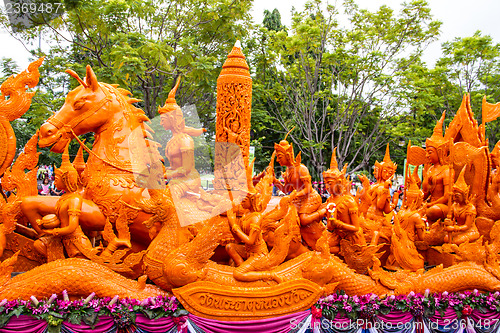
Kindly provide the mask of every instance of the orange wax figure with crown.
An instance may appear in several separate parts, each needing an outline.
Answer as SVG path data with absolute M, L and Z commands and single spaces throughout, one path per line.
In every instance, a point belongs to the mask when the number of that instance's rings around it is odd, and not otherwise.
M 164 177 L 169 180 L 169 185 L 171 193 L 176 197 L 181 197 L 188 191 L 199 193 L 201 186 L 200 176 L 195 168 L 194 147 L 194 142 L 191 136 L 198 136 L 207 131 L 203 128 L 197 129 L 185 125 L 185 120 L 181 109 L 175 99 L 175 94 L 179 86 L 181 77 L 179 76 L 175 86 L 171 91 L 163 107 L 159 107 L 158 111 L 161 118 L 161 124 L 166 130 L 170 130 L 173 135 L 166 145 L 165 154 L 170 164 L 165 170 Z
M 77 235 L 75 238 L 83 237 L 88 239 L 83 232 L 82 225 L 85 226 L 88 233 L 96 229 L 93 227 L 96 223 L 104 225 L 105 218 L 96 205 L 91 201 L 83 198 L 82 194 L 84 190 L 85 177 L 84 173 L 86 165 L 84 160 L 82 146 L 79 150 L 73 164 L 69 163 L 69 159 L 66 146 L 63 156 L 63 161 L 60 168 L 55 170 L 55 184 L 57 188 L 66 192 L 62 197 L 56 196 L 38 196 L 34 197 L 30 196 L 22 198 L 20 208 L 23 213 L 28 219 L 33 227 L 40 235 L 49 234 L 56 236 L 66 235 L 69 240 L 74 231 Z M 61 224 L 65 229 L 61 232 L 57 230 L 44 230 L 40 227 L 44 220 L 55 219 L 59 221 L 57 225 Z M 34 244 L 38 251 L 46 257 L 48 257 L 47 248 L 47 243 L 41 239 Z M 67 251 L 68 256 L 72 257 L 81 254 L 74 246 L 67 246 L 73 249 Z M 70 211 L 66 211 L 70 203 L 74 203 L 75 207 Z M 61 208 L 64 216 L 61 221 Z M 82 244 L 86 244 L 86 241 L 82 240 Z M 75 217 L 69 218 L 70 215 Z
M 450 208 L 450 212 L 444 223 L 446 226 L 444 230 L 448 232 L 443 241 L 447 243 L 461 244 L 467 241 L 472 242 L 479 239 L 480 235 L 474 221 L 476 216 L 476 209 L 469 197 L 469 187 L 464 180 L 465 166 L 460 173 L 458 178 L 452 188 L 453 203 Z
M 447 216 L 449 205 L 449 198 L 454 178 L 453 173 L 448 164 L 449 146 L 449 142 L 443 137 L 442 132 L 443 123 L 445 118 L 444 111 L 441 117 L 434 129 L 432 136 L 426 140 L 426 155 L 428 162 L 424 170 L 424 177 L 422 185 L 426 210 L 426 215 L 429 222 L 433 223 L 439 220 L 443 220 Z
M 319 209 L 322 202 L 321 197 L 312 187 L 310 174 L 306 166 L 301 163 L 301 153 L 299 152 L 296 158 L 294 155 L 293 146 L 287 141 L 285 135 L 285 139 L 274 145 L 278 163 L 282 166 L 286 166 L 287 168 L 283 175 L 284 181 L 284 185 L 275 177 L 274 184 L 284 193 L 288 193 L 294 190 L 297 191 L 296 196 L 293 202 L 297 209 L 300 218 L 302 238 L 310 248 L 315 249 L 316 243 L 325 228 L 321 221 L 326 212 L 326 208 Z
M 82 230 L 79 221 L 82 210 L 83 202 L 81 182 L 76 168 L 70 163 L 68 150 L 69 142 L 62 156 L 62 162 L 60 167 L 55 170 L 55 184 L 58 189 L 66 192 L 57 200 L 55 215 L 60 222 L 60 227 L 48 229 L 41 229 L 42 233 L 61 238 L 68 257 L 84 257 L 80 249 L 85 248 L 89 249 L 93 246 Z M 41 238 L 35 243 L 35 247 L 47 257 L 47 249 Z M 40 224 L 40 219 L 36 224 Z
M 343 238 L 348 240 L 353 244 L 365 247 L 366 243 L 360 223 L 359 211 L 356 199 L 346 190 L 350 187 L 345 178 L 346 166 L 341 172 L 338 168 L 336 157 L 336 147 L 332 155 L 329 169 L 323 173 L 323 178 L 330 196 L 326 202 L 325 207 L 329 207 L 330 205 L 334 205 L 334 215 L 329 217 L 327 227 L 332 233 L 329 240 L 330 244 L 330 251 L 333 253 L 340 253 L 340 242 Z
M 271 270 L 284 260 L 288 250 L 289 238 L 283 255 L 277 261 L 272 257 L 279 249 L 284 240 L 282 236 L 275 240 L 273 250 L 269 253 L 267 245 L 263 237 L 262 228 L 263 212 L 263 196 L 254 188 L 251 174 L 253 167 L 253 161 L 250 166 L 246 167 L 247 182 L 248 190 L 242 190 L 247 193 L 240 205 L 247 212 L 242 216 L 238 218 L 232 208 L 227 213 L 228 223 L 232 233 L 239 240 L 244 244 L 239 244 L 231 243 L 226 246 L 226 250 L 237 266 L 233 273 L 234 278 L 241 281 L 273 280 L 279 283 L 283 280 L 276 273 Z M 282 228 L 275 232 L 279 235 Z
M 365 175 L 360 175 L 359 178 L 363 185 L 364 195 L 361 196 L 361 211 L 365 216 L 365 227 L 368 237 L 371 238 L 372 243 L 377 243 L 379 238 L 382 238 L 385 243 L 390 243 L 391 233 L 391 226 L 385 215 L 391 213 L 395 206 L 392 201 L 398 202 L 398 197 L 396 196 L 391 200 L 390 187 L 393 185 L 391 181 L 395 173 L 397 167 L 390 158 L 389 148 L 389 144 L 387 144 L 384 158 L 382 162 L 376 161 L 374 169 L 374 175 L 376 179 L 376 184 L 370 185 L 368 180 Z
M 422 203 L 423 194 L 418 184 L 420 181 L 418 177 L 418 168 L 414 168 L 414 174 L 408 177 L 409 188 L 406 191 L 405 199 L 403 205 L 395 217 L 391 241 L 391 253 L 387 261 L 386 267 L 395 270 L 402 268 L 406 270 L 416 271 L 424 267 L 424 260 L 423 256 L 419 254 L 415 244 L 416 241 L 423 241 L 425 236 L 425 223 L 423 218 L 420 214 L 419 209 Z

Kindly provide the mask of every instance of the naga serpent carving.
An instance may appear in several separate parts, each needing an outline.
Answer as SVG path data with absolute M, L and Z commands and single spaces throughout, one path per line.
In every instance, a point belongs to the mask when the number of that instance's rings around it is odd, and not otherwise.
M 13 299 L 21 298 L 28 299 L 30 294 L 42 298 L 49 297 L 54 293 L 61 293 L 65 289 L 73 298 L 85 297 L 94 292 L 100 297 L 117 295 L 122 298 L 131 297 L 129 298 L 143 299 L 153 296 L 165 296 L 170 294 L 156 286 L 146 284 L 147 276 L 140 277 L 138 281 L 128 279 L 103 266 L 84 259 L 71 258 L 53 261 L 10 279 L 12 266 L 17 258 L 17 254 L 2 263 L 0 267 L 0 298 Z

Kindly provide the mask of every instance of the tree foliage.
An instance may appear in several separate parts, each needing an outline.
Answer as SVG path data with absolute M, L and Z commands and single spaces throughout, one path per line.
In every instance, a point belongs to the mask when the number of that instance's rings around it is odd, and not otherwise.
M 259 109 L 267 110 L 283 133 L 295 126 L 296 130 L 291 133 L 290 137 L 317 173 L 321 172 L 333 148 L 338 146 L 337 157 L 340 164 L 347 161 L 353 171 L 367 166 L 374 153 L 384 145 L 391 117 L 402 112 L 395 93 L 402 83 L 403 73 L 418 60 L 425 46 L 436 38 L 440 23 L 432 20 L 427 4 L 420 0 L 404 5 L 398 17 L 389 7 L 382 6 L 375 13 L 360 9 L 353 1 L 346 1 L 341 9 L 329 5 L 325 6 L 320 0 L 308 2 L 303 12 L 294 12 L 290 32 L 261 28 L 257 38 L 266 42 L 266 48 L 256 48 L 253 57 L 255 70 L 265 72 L 257 75 L 261 88 L 257 97 L 259 101 L 255 103 Z M 348 25 L 339 25 L 339 13 L 342 8 L 348 20 Z
M 319 0 L 308 1 L 303 11 L 292 11 L 292 24 L 285 26 L 277 9 L 265 11 L 262 24 L 248 25 L 251 0 L 169 0 L 110 0 L 65 0 L 66 13 L 37 27 L 15 33 L 16 38 L 24 40 L 34 57 L 47 55 L 41 70 L 41 80 L 30 111 L 13 124 L 20 145 L 24 144 L 48 116 L 62 105 L 65 94 L 78 83 L 63 73 L 68 67 L 82 74 L 86 65 L 91 63 L 100 81 L 119 84 L 142 100 L 139 104 L 152 119 L 180 74 L 184 77 L 176 98 L 180 105 L 195 104 L 202 124 L 213 137 L 215 125 L 216 80 L 227 54 L 237 39 L 243 39 L 243 48 L 251 69 L 253 82 L 252 129 L 252 145 L 256 147 L 257 169 L 261 170 L 267 165 L 275 142 L 279 142 L 290 129 L 296 127 L 287 139 L 295 144 L 295 152 L 301 151 L 314 177 L 318 178 L 328 164 L 332 150 L 336 146 L 339 165 L 348 162 L 350 172 L 370 169 L 376 159 L 382 159 L 386 142 L 391 142 L 391 157 L 402 167 L 407 141 L 420 145 L 431 135 L 433 127 L 443 111 L 447 111 L 447 123 L 459 107 L 463 93 L 471 93 L 472 105 L 479 122 L 481 101 L 484 94 L 491 103 L 500 102 L 500 45 L 479 31 L 469 37 L 458 37 L 442 45 L 442 56 L 432 68 L 420 59 L 427 45 L 437 39 L 441 22 L 433 20 L 427 1 L 417 0 L 402 4 L 398 13 L 386 6 L 370 11 L 358 8 L 354 0 L 347 0 L 340 6 L 330 6 Z M 0 64 L 3 79 L 19 70 L 12 59 L 3 59 Z M 486 125 L 491 146 L 500 138 L 499 120 Z M 44 150 L 41 163 L 52 163 L 55 157 Z M 38 47 L 41 39 L 45 41 L 42 50 Z M 6 24 L 6 17 L 0 17 L 0 22 Z

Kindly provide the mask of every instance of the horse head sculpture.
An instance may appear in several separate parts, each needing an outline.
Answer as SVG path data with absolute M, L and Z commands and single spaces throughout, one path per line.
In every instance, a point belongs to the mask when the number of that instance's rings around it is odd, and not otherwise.
M 98 134 L 111 124 L 122 120 L 124 115 L 131 112 L 135 114 L 132 123 L 128 124 L 129 129 L 132 130 L 144 121 L 149 120 L 143 111 L 131 105 L 131 104 L 140 100 L 127 97 L 131 93 L 116 86 L 97 81 L 97 77 L 91 67 L 87 64 L 86 71 L 86 76 L 84 80 L 79 77 L 74 71 L 68 69 L 66 72 L 78 81 L 81 85 L 68 93 L 63 106 L 43 124 L 40 130 L 40 134 L 39 147 L 46 147 L 52 146 L 51 150 L 58 153 L 62 152 L 65 146 L 73 137 L 90 132 Z

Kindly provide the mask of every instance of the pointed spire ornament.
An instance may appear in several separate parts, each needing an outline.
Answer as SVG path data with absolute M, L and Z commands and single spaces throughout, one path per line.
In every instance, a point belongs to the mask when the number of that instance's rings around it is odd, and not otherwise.
M 453 190 L 455 191 L 456 190 L 462 193 L 467 197 L 469 192 L 469 188 L 470 188 L 465 181 L 465 171 L 467 166 L 465 165 L 462 169 L 457 179 L 457 180 L 453 186 Z
M 163 107 L 159 107 L 158 110 L 159 114 L 162 114 L 170 112 L 175 110 L 180 109 L 180 107 L 176 102 L 175 96 L 181 80 L 181 76 L 178 76 L 177 82 L 176 83 L 174 87 L 169 93 L 168 97 Z
M 397 166 L 395 163 L 393 163 L 390 157 L 389 146 L 389 142 L 386 147 L 386 150 L 384 158 L 382 162 L 381 163 L 377 161 L 375 162 L 375 166 L 381 171 L 385 169 L 391 170 L 390 171 L 391 173 L 395 173 Z
M 386 150 L 385 155 L 383 161 L 384 162 L 388 163 L 392 163 L 390 156 L 389 146 L 389 142 L 386 147 Z
M 447 143 L 443 135 L 443 127 L 445 116 L 445 112 L 444 110 L 440 119 L 436 124 L 431 137 L 426 140 L 426 146 L 429 147 L 439 148 L 440 147 Z
M 83 156 L 83 145 L 80 145 L 79 149 L 75 158 L 72 163 L 73 167 L 80 173 L 85 169 L 86 165 L 86 163 Z M 84 145 L 85 141 L 85 139 L 83 142 Z
M 281 140 L 279 144 L 275 142 L 274 147 L 276 152 L 281 152 L 285 154 L 289 154 L 291 159 L 296 162 L 293 147 L 286 139 L 291 132 L 295 127 L 294 127 L 289 131 L 288 131 L 283 140 Z M 299 163 L 297 164 L 300 164 L 300 160 Z M 293 163 L 296 164 L 298 163 Z
M 338 169 L 338 165 L 336 157 L 336 153 L 337 147 L 335 147 L 332 154 L 330 165 L 330 169 Z
M 65 145 L 64 151 L 62 155 L 62 161 L 60 166 L 58 169 L 62 171 L 63 173 L 75 168 L 74 167 L 70 161 L 69 154 L 69 146 L 70 142 L 69 140 L 66 146 Z
M 415 167 L 412 174 L 410 176 L 408 180 L 409 180 L 409 188 L 407 189 L 407 193 L 422 193 L 420 188 L 418 185 L 419 182 L 420 184 L 420 179 L 418 173 L 418 167 Z
M 327 170 L 323 172 L 323 179 L 327 180 L 328 179 L 340 179 L 344 180 L 347 166 L 347 164 L 345 164 L 342 170 L 342 171 L 338 169 L 338 163 L 336 159 L 336 153 L 337 147 L 335 147 L 333 151 L 330 164 L 330 168 Z
M 62 155 L 62 162 L 59 168 L 56 168 L 54 172 L 56 176 L 61 177 L 64 184 L 69 192 L 74 192 L 77 190 L 78 180 L 78 172 L 70 161 L 69 154 L 69 146 L 71 141 L 69 141 L 65 147 L 64 151 Z

